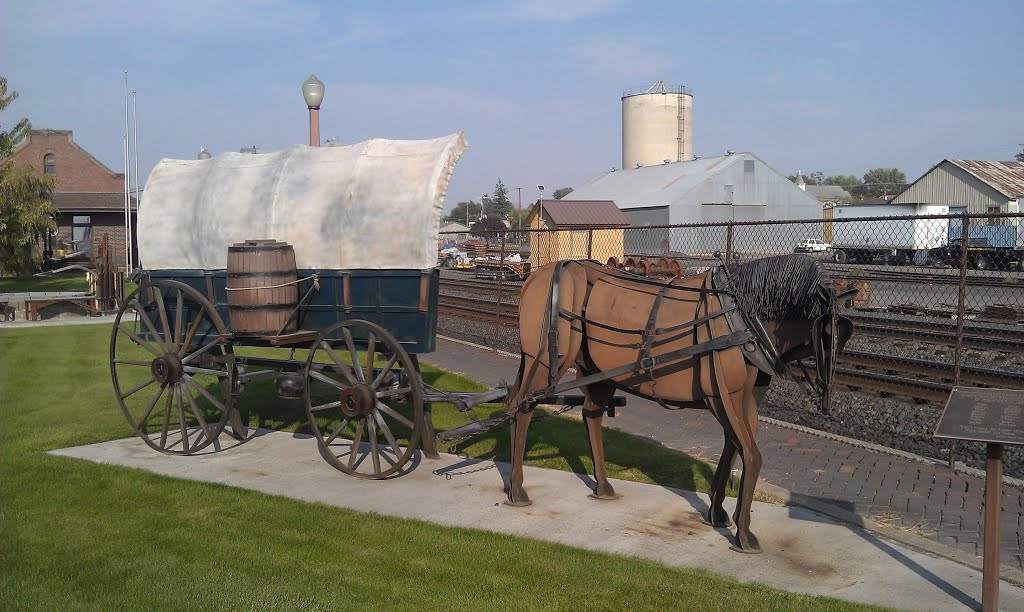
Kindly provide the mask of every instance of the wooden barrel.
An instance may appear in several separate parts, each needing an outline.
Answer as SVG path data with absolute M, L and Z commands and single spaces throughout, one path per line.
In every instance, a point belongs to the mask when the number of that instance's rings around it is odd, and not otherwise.
M 293 247 L 287 243 L 270 240 L 248 240 L 229 247 L 227 261 L 227 292 L 231 331 L 237 335 L 269 336 L 297 331 L 294 319 L 282 332 L 283 327 L 298 304 L 298 290 L 295 257 Z

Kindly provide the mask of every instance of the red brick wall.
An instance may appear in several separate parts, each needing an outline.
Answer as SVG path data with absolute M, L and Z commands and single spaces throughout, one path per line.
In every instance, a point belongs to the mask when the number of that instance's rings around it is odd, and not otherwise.
M 97 249 L 104 235 L 108 237 L 114 249 L 115 266 L 123 269 L 125 260 L 125 243 L 124 212 L 68 212 L 60 213 L 57 220 L 58 229 L 52 243 L 55 249 L 62 248 L 59 242 L 64 241 L 66 254 L 70 254 L 73 250 L 72 243 L 72 228 L 74 216 L 87 215 L 91 217 L 92 229 L 92 244 L 89 254 L 89 259 L 95 259 L 97 255 Z M 135 259 L 138 260 L 137 247 L 135 243 Z
M 43 175 L 44 170 L 44 156 L 51 153 L 56 157 L 56 175 L 59 182 L 59 191 L 70 192 L 101 192 L 124 193 L 124 179 L 123 174 L 114 173 L 73 142 L 71 131 L 61 130 L 33 130 L 29 136 L 28 142 L 11 157 L 16 163 L 31 166 Z

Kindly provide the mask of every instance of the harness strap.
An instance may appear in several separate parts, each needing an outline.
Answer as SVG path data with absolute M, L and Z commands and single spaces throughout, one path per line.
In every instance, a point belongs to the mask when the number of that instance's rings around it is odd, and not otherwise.
M 642 366 L 642 370 L 652 370 L 656 366 L 680 360 L 684 358 L 740 345 L 750 341 L 751 335 L 749 331 L 742 330 L 698 344 L 660 355 L 646 358 Z M 531 394 L 532 398 L 555 394 L 568 390 L 611 379 L 621 375 L 636 371 L 636 364 L 632 363 L 609 370 L 603 371 L 570 381 L 559 383 L 548 388 L 536 391 Z
M 652 329 L 651 334 L 655 336 L 690 328 L 717 317 L 728 314 L 736 309 L 735 304 L 715 311 L 705 316 L 675 326 Z M 620 328 L 594 321 L 570 311 L 562 309 L 558 312 L 560 317 L 572 321 L 579 321 L 588 325 L 626 334 L 643 334 L 646 329 L 630 329 Z M 678 336 L 669 339 L 657 340 L 655 346 L 678 339 Z M 622 345 L 612 344 L 616 346 L 640 346 L 638 345 Z M 587 341 L 594 341 L 592 338 Z
M 553 385 L 557 382 L 558 362 L 558 321 L 560 310 L 559 304 L 560 296 L 559 286 L 560 274 L 565 262 L 560 260 L 556 265 L 553 273 L 549 299 L 546 311 L 547 332 L 548 340 L 547 344 L 549 361 L 548 384 Z
M 663 297 L 669 288 L 669 284 L 661 288 L 655 298 L 649 313 L 648 320 L 641 335 L 641 349 L 638 353 L 636 364 L 636 370 L 639 371 L 642 369 L 641 365 L 650 355 L 659 306 Z M 651 377 L 653 382 L 653 375 L 648 369 L 648 373 Z

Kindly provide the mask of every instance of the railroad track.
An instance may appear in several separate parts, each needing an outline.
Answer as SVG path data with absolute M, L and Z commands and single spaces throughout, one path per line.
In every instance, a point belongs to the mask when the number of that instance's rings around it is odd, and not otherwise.
M 918 401 L 940 403 L 945 401 L 952 387 L 954 372 L 952 364 L 849 350 L 841 355 L 836 374 L 836 382 L 855 390 L 864 390 L 907 397 Z M 955 340 L 955 331 L 948 324 L 898 320 L 889 320 L 863 316 L 855 317 L 859 332 L 889 337 L 952 344 Z M 518 305 L 504 302 L 499 307 L 495 300 L 457 295 L 441 294 L 439 301 L 440 311 L 446 314 L 467 317 L 489 322 L 497 321 L 504 326 L 514 326 L 518 316 Z M 1017 389 L 1024 389 L 1024 374 L 985 368 L 962 366 L 960 384 Z M 1024 334 L 994 334 L 992 330 L 973 329 L 963 337 L 966 346 L 978 348 L 994 348 L 1002 350 L 1024 350 Z M 801 373 L 795 368 L 794 373 L 802 377 Z
M 954 285 L 959 284 L 959 271 L 944 272 L 943 270 L 935 270 L 931 272 L 884 269 L 867 269 L 849 265 L 836 265 L 826 265 L 830 277 L 873 282 L 890 282 L 933 285 L 937 284 Z M 996 272 L 991 275 L 982 275 L 975 272 L 969 272 L 966 278 L 967 287 L 1019 287 L 1024 286 L 1024 276 L 1019 273 Z
M 876 336 L 926 342 L 950 346 L 956 346 L 956 327 L 954 323 L 923 319 L 897 319 L 877 317 L 853 313 L 847 313 L 856 326 L 857 333 Z M 981 326 L 974 324 L 967 324 L 964 329 L 963 340 L 965 348 L 971 348 L 987 350 L 1018 351 L 1024 350 L 1024 330 L 1007 327 Z

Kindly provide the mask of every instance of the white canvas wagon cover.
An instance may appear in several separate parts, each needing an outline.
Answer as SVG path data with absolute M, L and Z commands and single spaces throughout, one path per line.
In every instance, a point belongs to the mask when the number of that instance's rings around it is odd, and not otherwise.
M 430 140 L 397 140 L 373 139 L 349 146 L 323 148 L 298 145 L 267 154 L 226 153 L 204 160 L 161 160 L 149 176 L 138 210 L 137 232 L 140 263 L 147 269 L 225 269 L 228 246 L 249 239 L 276 239 L 293 245 L 298 269 L 426 269 L 436 266 L 438 233 L 444 198 L 454 166 L 468 144 L 461 132 Z

